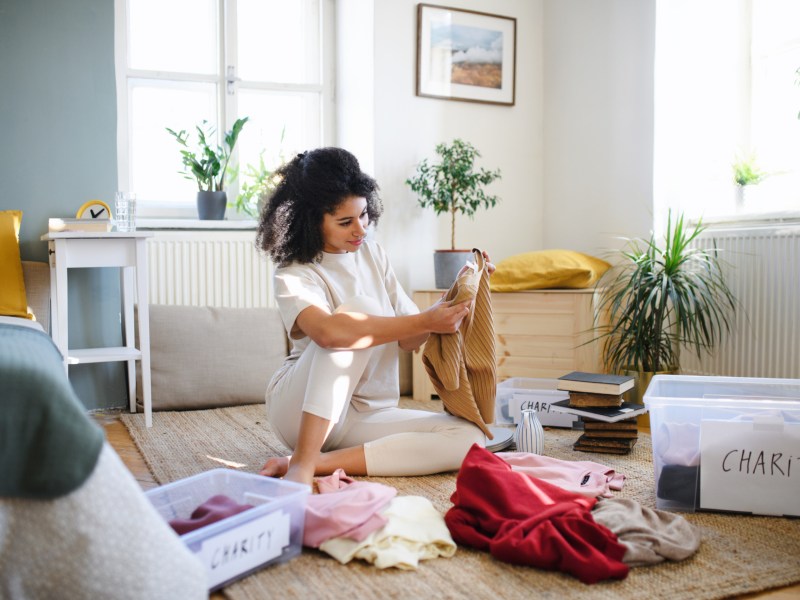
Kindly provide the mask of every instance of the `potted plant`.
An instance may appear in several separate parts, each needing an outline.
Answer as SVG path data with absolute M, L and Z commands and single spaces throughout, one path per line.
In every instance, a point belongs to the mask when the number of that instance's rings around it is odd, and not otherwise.
M 228 205 L 242 213 L 254 218 L 258 216 L 263 205 L 269 196 L 274 190 L 279 180 L 276 174 L 276 169 L 269 169 L 265 163 L 262 150 L 259 156 L 259 161 L 257 165 L 248 164 L 245 170 L 246 180 L 241 179 L 240 191 L 235 201 Z
M 213 142 L 215 130 L 206 120 L 196 127 L 199 151 L 192 150 L 189 146 L 189 134 L 185 129 L 178 132 L 166 127 L 167 132 L 174 137 L 181 147 L 180 151 L 184 168 L 181 172 L 186 179 L 196 180 L 198 187 L 197 201 L 198 215 L 201 220 L 220 220 L 224 218 L 227 198 L 224 188 L 225 175 L 228 170 L 230 158 L 241 131 L 249 117 L 245 117 L 236 120 L 231 130 L 225 133 L 222 146 Z
M 756 185 L 765 179 L 769 175 L 758 167 L 754 153 L 747 156 L 738 156 L 732 164 L 733 178 L 736 185 L 736 204 L 738 210 L 744 207 L 748 186 Z
M 420 206 L 432 208 L 436 215 L 449 212 L 451 221 L 451 246 L 449 250 L 436 250 L 434 256 L 436 287 L 440 289 L 447 289 L 455 280 L 457 273 L 472 254 L 471 250 L 456 250 L 455 241 L 455 221 L 457 212 L 472 217 L 479 208 L 489 208 L 495 206 L 499 198 L 486 193 L 483 187 L 500 178 L 500 170 L 475 169 L 475 159 L 481 156 L 479 152 L 472 144 L 456 138 L 451 144 L 440 143 L 434 148 L 441 161 L 432 165 L 426 158 L 417 165 L 415 176 L 404 181 L 417 195 Z
M 607 324 L 597 327 L 604 341 L 603 352 L 606 366 L 610 372 L 631 374 L 637 378 L 636 395 L 640 401 L 653 375 L 657 373 L 677 373 L 680 367 L 678 347 L 683 346 L 696 352 L 698 356 L 710 351 L 730 327 L 736 306 L 735 300 L 724 278 L 717 248 L 701 248 L 691 245 L 706 228 L 700 221 L 693 228 L 687 226 L 682 214 L 674 220 L 669 212 L 663 247 L 652 234 L 649 239 L 631 239 L 619 252 L 619 260 L 596 284 L 599 300 L 597 316 L 607 316 Z

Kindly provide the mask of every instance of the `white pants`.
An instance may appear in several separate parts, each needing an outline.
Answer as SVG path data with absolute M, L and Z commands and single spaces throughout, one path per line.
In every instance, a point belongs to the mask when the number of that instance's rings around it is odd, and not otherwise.
M 457 470 L 472 443 L 485 444 L 485 436 L 478 427 L 466 420 L 447 414 L 393 407 L 359 412 L 350 406 L 350 399 L 368 363 L 372 349 L 354 350 L 327 350 L 311 342 L 292 369 L 273 389 L 268 401 L 268 415 L 270 422 L 283 442 L 292 449 L 296 446 L 302 413 L 307 412 L 333 422 L 333 427 L 321 449 L 325 451 L 363 445 L 368 474 L 376 476 L 397 476 L 420 475 Z M 360 296 L 343 303 L 336 311 L 356 311 L 368 314 L 380 314 L 380 309 L 372 298 Z

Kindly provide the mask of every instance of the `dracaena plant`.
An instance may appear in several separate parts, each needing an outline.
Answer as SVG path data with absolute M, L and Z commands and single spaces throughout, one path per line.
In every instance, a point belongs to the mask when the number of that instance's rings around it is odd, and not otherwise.
M 696 352 L 699 357 L 710 350 L 719 342 L 723 332 L 728 332 L 736 309 L 736 301 L 725 280 L 718 249 L 697 247 L 694 243 L 706 228 L 700 221 L 693 227 L 687 226 L 682 215 L 674 219 L 669 213 L 663 247 L 655 238 L 630 240 L 619 252 L 619 261 L 597 283 L 600 300 L 598 314 L 607 313 L 608 324 L 597 328 L 604 343 L 603 348 L 606 365 L 613 373 L 626 370 L 652 372 L 679 368 L 679 347 L 684 346 Z
M 224 134 L 222 145 L 216 144 L 214 140 L 216 129 L 205 120 L 195 128 L 198 140 L 196 149 L 192 149 L 189 144 L 189 134 L 185 129 L 178 132 L 166 127 L 167 132 L 175 138 L 181 148 L 180 152 L 184 169 L 180 172 L 186 179 L 195 180 L 200 191 L 223 191 L 226 173 L 228 169 L 231 156 L 241 131 L 249 117 L 245 117 L 236 120 L 230 130 Z
M 500 178 L 501 174 L 499 170 L 476 169 L 474 161 L 482 155 L 472 144 L 456 138 L 450 145 L 443 143 L 437 145 L 435 150 L 440 159 L 438 163 L 430 164 L 426 158 L 417 165 L 415 176 L 404 181 L 417 195 L 419 204 L 424 208 L 431 207 L 436 214 L 449 213 L 451 218 L 451 249 L 455 249 L 455 214 L 462 214 L 472 217 L 479 208 L 489 208 L 495 206 L 499 199 L 495 196 L 487 194 L 483 187 Z

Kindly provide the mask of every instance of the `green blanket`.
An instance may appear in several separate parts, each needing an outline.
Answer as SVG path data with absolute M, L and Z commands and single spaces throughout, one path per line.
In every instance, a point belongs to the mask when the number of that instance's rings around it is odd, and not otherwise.
M 77 397 L 66 375 L 61 354 L 47 334 L 29 327 L 0 324 L 0 497 L 52 498 L 66 494 L 78 488 L 93 471 L 104 441 L 104 431 L 87 416 L 85 409 Z

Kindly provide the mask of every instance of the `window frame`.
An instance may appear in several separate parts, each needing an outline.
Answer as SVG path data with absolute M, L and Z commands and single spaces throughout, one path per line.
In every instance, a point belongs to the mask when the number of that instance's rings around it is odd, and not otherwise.
M 673 135 L 677 132 L 689 141 L 693 133 L 704 130 L 698 116 L 706 113 L 689 114 L 689 126 L 672 116 L 664 117 L 673 107 L 671 102 L 676 96 L 663 93 L 688 80 L 677 76 L 672 71 L 677 63 L 672 57 L 662 62 L 658 55 L 666 49 L 660 46 L 659 37 L 666 31 L 666 39 L 675 36 L 676 26 L 673 21 L 678 14 L 687 14 L 696 7 L 688 0 L 682 2 L 658 0 L 656 14 L 655 117 L 654 178 L 653 187 L 655 225 L 658 229 L 665 222 L 668 209 L 684 212 L 690 221 L 712 223 L 756 223 L 774 221 L 800 220 L 800 199 L 792 191 L 791 180 L 764 182 L 750 189 L 769 204 L 761 209 L 737 205 L 732 166 L 736 157 L 755 151 L 758 160 L 758 148 L 753 148 L 759 133 L 754 128 L 758 118 L 753 100 L 756 88 L 756 59 L 762 59 L 753 44 L 755 0 L 741 0 L 733 5 L 724 4 L 725 9 L 736 7 L 739 33 L 735 46 L 736 64 L 729 73 L 726 85 L 736 82 L 737 87 L 734 94 L 723 97 L 715 90 L 720 100 L 737 107 L 737 116 L 726 132 L 733 142 L 727 164 L 720 166 L 727 159 L 716 152 L 693 168 L 705 171 L 704 176 L 698 176 L 697 171 L 687 178 L 688 185 L 673 177 L 673 173 L 681 174 L 684 164 L 676 153 Z M 690 28 L 681 42 L 686 48 L 695 49 L 696 33 Z M 692 14 L 692 22 L 710 18 L 707 7 Z M 709 91 L 701 87 L 685 90 L 680 93 L 710 96 Z M 663 23 L 670 23 L 672 28 L 660 32 L 658 23 L 663 21 L 662 6 L 668 7 Z M 800 176 L 800 168 L 790 172 L 794 181 Z M 800 36 L 791 41 L 795 48 L 800 44 Z M 666 79 L 658 73 L 666 64 Z M 698 75 L 696 71 L 689 73 L 688 82 Z M 706 206 L 704 198 L 713 198 Z M 725 198 L 726 184 L 730 191 Z M 684 18 L 682 28 L 688 22 Z
M 333 145 L 336 131 L 335 82 L 335 0 L 319 0 L 320 65 L 321 75 L 319 84 L 300 84 L 265 82 L 244 82 L 237 77 L 235 70 L 238 65 L 236 29 L 237 0 L 215 0 L 218 26 L 217 73 L 208 75 L 134 69 L 128 67 L 128 0 L 115 0 L 115 41 L 114 45 L 117 105 L 117 147 L 118 189 L 136 192 L 131 187 L 131 129 L 129 99 L 129 81 L 138 79 L 184 83 L 210 83 L 217 86 L 216 100 L 218 128 L 217 135 L 229 129 L 238 116 L 238 90 L 243 88 L 268 92 L 298 91 L 320 93 L 320 146 Z M 197 212 L 193 201 L 180 200 L 170 201 L 156 201 L 139 198 L 139 216 L 146 218 L 196 218 Z M 238 196 L 239 182 L 233 181 L 226 187 L 229 203 Z M 230 209 L 226 213 L 226 218 L 249 218 Z M 234 148 L 232 162 L 238 162 L 238 148 Z M 232 85 L 234 94 L 227 93 Z M 235 71 L 228 70 L 232 65 Z

